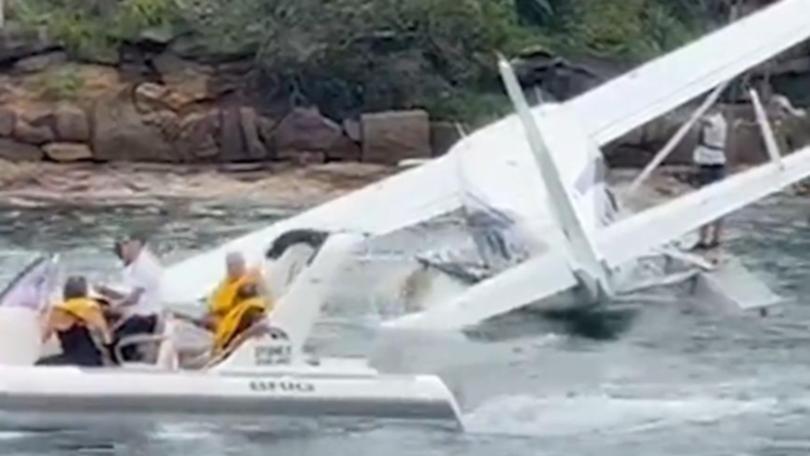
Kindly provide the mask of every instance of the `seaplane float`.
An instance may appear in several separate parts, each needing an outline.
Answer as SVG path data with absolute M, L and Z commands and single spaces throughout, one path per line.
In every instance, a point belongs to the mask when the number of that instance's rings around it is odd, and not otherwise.
M 34 362 L 43 352 L 38 319 L 41 304 L 51 292 L 59 268 L 57 257 L 41 257 L 29 266 L 0 297 L 0 422 L 18 424 L 22 422 L 66 424 L 108 416 L 123 417 L 158 415 L 200 420 L 228 417 L 353 417 L 403 420 L 416 419 L 460 425 L 459 408 L 451 392 L 439 377 L 431 375 L 388 375 L 379 373 L 362 359 L 340 358 L 318 358 L 304 352 L 304 342 L 321 307 L 323 294 L 352 247 L 363 241 L 360 236 L 348 234 L 334 234 L 326 238 L 265 321 L 250 328 L 225 352 L 213 358 L 185 357 L 178 336 L 183 322 L 168 315 L 158 336 L 134 336 L 119 343 L 115 350 L 137 343 L 146 355 L 146 362 L 94 368 L 35 366 Z
M 762 310 L 781 299 L 730 255 L 720 261 L 693 253 L 683 239 L 698 228 L 810 176 L 810 148 L 781 152 L 757 91 L 750 92 L 767 151 L 762 164 L 737 173 L 721 181 L 639 212 L 630 211 L 606 182 L 607 167 L 600 148 L 672 110 L 706 96 L 695 113 L 641 174 L 633 189 L 662 162 L 735 78 L 809 38 L 808 0 L 781 0 L 566 102 L 529 105 L 509 63 L 500 59 L 501 76 L 517 113 L 465 136 L 449 153 L 374 184 L 168 267 L 166 297 L 170 303 L 201 296 L 215 286 L 228 251 L 240 251 L 253 262 L 263 262 L 268 246 L 280 241 L 306 259 L 313 233 L 339 231 L 364 233 L 377 242 L 451 214 L 461 214 L 464 223 L 459 231 L 472 237 L 473 248 L 436 249 L 425 240 L 399 252 L 409 272 L 395 277 L 401 289 L 417 288 L 417 292 L 402 293 L 403 312 L 382 322 L 385 329 L 458 331 L 523 307 L 553 310 L 625 302 L 637 294 L 675 287 L 709 305 L 717 304 L 734 311 Z M 379 269 L 371 265 L 365 283 L 371 295 L 375 284 L 390 282 L 380 277 Z M 355 261 L 375 261 L 368 251 Z M 192 285 L 184 277 L 198 277 Z

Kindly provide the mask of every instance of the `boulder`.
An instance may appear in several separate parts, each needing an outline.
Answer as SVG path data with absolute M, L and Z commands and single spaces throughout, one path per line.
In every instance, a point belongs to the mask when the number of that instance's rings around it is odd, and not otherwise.
M 84 142 L 90 140 L 90 128 L 88 118 L 84 110 L 75 106 L 63 105 L 57 108 L 54 113 L 54 120 L 57 139 L 61 141 L 76 142 Z
M 13 136 L 18 141 L 34 145 L 40 145 L 51 142 L 55 139 L 54 131 L 47 125 L 33 125 L 21 117 L 17 117 L 14 127 Z
M 361 120 L 362 124 L 363 140 L 362 160 L 366 162 L 386 164 L 396 164 L 405 159 L 428 158 L 432 157 L 430 142 L 430 125 L 428 113 L 420 109 L 412 111 L 396 111 L 364 114 Z
M 51 143 L 44 146 L 43 149 L 46 157 L 57 162 L 71 162 L 87 160 L 91 160 L 93 156 L 92 152 L 87 144 L 79 143 L 59 142 L 61 143 Z
M 123 90 L 112 96 L 103 97 L 96 102 L 92 114 L 93 133 L 92 148 L 96 159 L 108 161 L 132 161 L 177 162 L 182 160 L 182 156 L 177 153 L 173 146 L 164 135 L 161 128 L 146 122 L 137 109 L 129 95 L 130 90 Z
M 154 67 L 158 72 L 164 84 L 176 93 L 177 98 L 182 98 L 189 103 L 197 102 L 209 99 L 210 95 L 208 89 L 213 71 L 211 67 L 203 65 L 182 58 L 171 52 L 167 51 L 154 58 L 152 62 Z
M 143 113 L 166 109 L 169 107 L 165 99 L 169 94 L 169 89 L 165 86 L 149 82 L 138 84 L 135 90 L 134 95 L 135 104 L 139 112 Z
M 343 128 L 345 135 L 353 141 L 357 143 L 362 142 L 362 131 L 361 126 L 359 121 L 354 119 L 345 119 L 343 122 Z
M 331 120 L 321 115 L 317 108 L 295 108 L 281 121 L 276 130 L 276 145 L 279 153 L 286 154 L 290 151 L 305 151 L 326 153 L 340 140 L 343 135 L 341 127 Z
M 28 144 L 23 143 L 10 139 L 0 138 L 0 158 L 13 162 L 34 161 L 40 161 L 43 157 L 43 152 L 41 148 Z
M 229 162 L 240 161 L 244 161 L 248 159 L 245 149 L 245 142 L 242 132 L 240 111 L 238 108 L 231 107 L 220 110 L 220 120 L 221 128 L 220 132 L 221 160 Z
M 260 137 L 258 125 L 258 116 L 255 110 L 251 108 L 244 107 L 239 110 L 241 127 L 243 139 L 246 150 L 247 159 L 254 161 L 264 160 L 268 158 L 267 150 Z
M 344 135 L 339 138 L 328 151 L 326 155 L 329 160 L 340 161 L 351 161 L 353 162 L 360 161 L 362 154 L 362 150 L 359 144 L 358 144 L 349 137 Z
M 14 23 L 8 21 L 0 30 L 0 62 L 6 63 L 57 48 L 57 45 L 48 36 L 45 28 L 34 29 Z
M 14 128 L 16 121 L 16 113 L 11 109 L 7 107 L 0 107 L 0 136 L 5 137 L 11 136 L 13 134 Z
M 209 160 L 218 156 L 220 152 L 216 139 L 219 132 L 219 116 L 217 112 L 211 112 L 207 113 L 193 113 L 183 118 L 180 122 L 180 133 L 176 145 L 179 153 L 184 157 L 186 161 Z
M 443 155 L 450 150 L 451 147 L 461 139 L 461 136 L 459 131 L 455 124 L 451 122 L 431 122 L 430 127 L 430 139 L 432 154 L 435 157 Z
M 25 58 L 18 61 L 14 64 L 14 70 L 27 73 L 32 73 L 42 71 L 50 67 L 65 64 L 68 60 L 67 54 L 63 51 L 54 51 Z
M 258 134 L 267 151 L 268 160 L 276 158 L 276 130 L 279 122 L 267 117 L 258 117 L 257 122 Z

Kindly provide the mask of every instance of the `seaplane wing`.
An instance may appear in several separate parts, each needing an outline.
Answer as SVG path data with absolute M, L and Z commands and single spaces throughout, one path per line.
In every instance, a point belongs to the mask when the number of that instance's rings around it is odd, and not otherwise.
M 476 324 L 487 319 L 526 305 L 537 302 L 574 287 L 579 283 L 572 272 L 566 257 L 558 251 L 552 251 L 522 263 L 476 285 L 467 291 L 448 302 L 417 313 L 407 315 L 383 324 L 385 328 L 412 328 L 422 330 L 454 330 Z
M 180 303 L 201 298 L 207 294 L 224 274 L 224 260 L 227 252 L 234 251 L 242 252 L 251 263 L 263 262 L 265 251 L 275 238 L 288 231 L 298 229 L 316 229 L 324 231 L 347 231 L 379 236 L 429 219 L 451 211 L 459 207 L 455 181 L 447 177 L 452 175 L 453 163 L 449 156 L 433 161 L 430 165 L 409 170 L 295 216 L 228 242 L 218 247 L 170 266 L 164 272 L 164 286 L 162 293 L 165 302 Z
M 656 248 L 706 224 L 810 176 L 810 146 L 781 159 L 740 173 L 708 187 L 632 216 L 609 227 L 598 234 L 598 247 L 608 265 L 615 267 L 641 256 Z
M 810 2 L 806 0 L 781 0 L 767 7 L 680 49 L 652 61 L 627 74 L 607 83 L 572 100 L 568 103 L 575 112 L 593 141 L 599 145 L 603 145 L 693 99 L 703 93 L 807 39 L 810 34 Z

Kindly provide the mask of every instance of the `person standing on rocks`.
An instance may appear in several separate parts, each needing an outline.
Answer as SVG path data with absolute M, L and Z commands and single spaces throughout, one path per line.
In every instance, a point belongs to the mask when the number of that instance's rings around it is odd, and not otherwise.
M 141 235 L 134 235 L 116 242 L 115 249 L 116 254 L 123 263 L 122 279 L 127 290 L 122 293 L 106 287 L 100 287 L 99 292 L 114 303 L 114 307 L 121 315 L 121 319 L 114 329 L 114 344 L 118 344 L 124 337 L 141 334 L 153 334 L 157 328 L 159 319 L 163 311 L 161 296 L 162 268 L 158 261 L 146 246 L 146 238 Z M 120 351 L 124 359 L 118 361 L 140 361 L 142 357 L 136 346 L 127 346 Z
M 715 107 L 705 114 L 700 123 L 700 131 L 698 144 L 693 155 L 693 161 L 696 167 L 698 187 L 703 187 L 719 181 L 726 177 L 727 169 L 727 161 L 726 152 L 728 127 L 726 119 L 720 109 Z M 710 249 L 719 247 L 722 227 L 722 218 L 700 228 L 700 240 L 696 245 L 696 249 Z

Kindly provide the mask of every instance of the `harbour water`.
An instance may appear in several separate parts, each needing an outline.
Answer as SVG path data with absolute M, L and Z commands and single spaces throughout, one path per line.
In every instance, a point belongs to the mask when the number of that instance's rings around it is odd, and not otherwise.
M 732 216 L 727 247 L 787 299 L 768 317 L 723 315 L 677 303 L 650 303 L 633 312 L 606 313 L 583 322 L 549 321 L 526 310 L 499 319 L 468 335 L 449 335 L 410 344 L 400 362 L 411 370 L 439 372 L 458 395 L 464 411 L 464 432 L 425 423 L 393 423 L 374 420 L 198 423 L 156 419 L 140 422 L 111 420 L 64 429 L 21 425 L 0 429 L 0 451 L 5 455 L 141 454 L 146 455 L 365 455 L 587 455 L 805 455 L 810 449 L 810 307 L 804 298 L 810 290 L 810 239 L 805 235 L 810 223 L 810 201 L 780 196 Z M 116 265 L 110 249 L 115 234 L 134 227 L 153 232 L 159 253 L 170 261 L 273 221 L 284 215 L 274 209 L 251 207 L 228 208 L 185 205 L 181 208 L 100 210 L 70 209 L 5 209 L 0 214 L 0 279 L 7 281 L 37 252 L 59 250 L 70 269 L 98 279 L 108 278 Z M 315 346 L 327 353 L 368 352 L 373 332 L 368 325 L 377 318 L 369 306 L 364 315 L 332 307 L 318 327 Z

